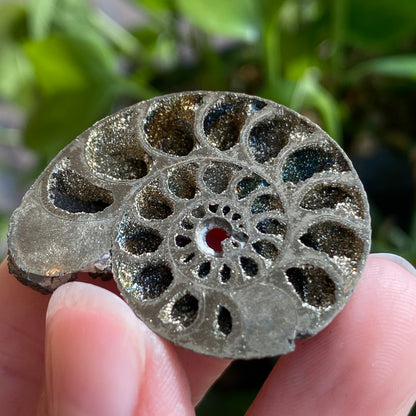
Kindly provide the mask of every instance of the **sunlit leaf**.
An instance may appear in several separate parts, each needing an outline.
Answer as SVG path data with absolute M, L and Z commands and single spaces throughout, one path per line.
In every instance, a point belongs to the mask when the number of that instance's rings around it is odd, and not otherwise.
M 84 34 L 80 34 L 80 37 L 76 37 L 60 35 L 54 35 L 40 41 L 30 41 L 25 44 L 24 48 L 33 64 L 41 91 L 45 94 L 52 95 L 60 91 L 77 90 L 81 90 L 87 88 L 91 83 L 106 82 L 111 82 L 112 74 L 116 71 L 115 62 L 116 58 L 109 49 L 104 46 L 100 40 L 95 37 L 86 39 Z
M 111 79 L 117 71 L 117 56 L 115 50 L 100 36 L 94 32 L 86 32 L 88 33 L 70 34 L 68 37 L 68 42 L 75 58 L 84 69 L 85 73 L 87 73 L 91 82 L 111 82 Z
M 21 103 L 26 97 L 25 89 L 31 85 L 35 79 L 32 66 L 29 60 L 22 50 L 20 46 L 17 42 L 11 40 L 2 43 L 0 46 L 0 95 L 3 99 L 14 100 Z
M 102 77 L 101 75 L 109 72 L 113 72 L 116 64 L 116 54 L 114 48 L 108 40 L 108 31 L 112 32 L 113 28 L 107 27 L 105 31 L 102 27 L 106 23 L 100 20 L 100 14 L 92 9 L 89 2 L 76 0 L 61 0 L 62 7 L 56 17 L 56 23 L 62 36 L 67 38 L 68 44 L 72 51 L 83 64 L 82 64 L 90 73 L 94 71 L 94 76 Z M 127 47 L 131 53 L 132 51 L 130 43 Z M 122 40 L 124 47 L 125 45 L 125 39 Z
M 56 13 L 55 20 L 58 27 L 68 33 L 79 31 L 81 28 L 87 31 L 94 31 L 93 27 L 87 27 L 90 23 L 90 18 L 93 13 L 92 2 L 79 0 L 59 0 L 59 13 Z
M 53 94 L 59 91 L 87 88 L 88 80 L 82 68 L 76 60 L 72 51 L 72 45 L 65 39 L 61 37 L 53 36 L 40 41 L 30 41 L 26 43 L 24 47 L 34 67 L 39 85 L 42 91 L 46 94 Z
M 416 55 L 403 55 L 401 56 L 391 56 L 370 60 L 362 63 L 353 68 L 350 72 L 351 76 L 355 79 L 367 75 L 376 74 L 409 79 L 416 80 Z
M 172 8 L 174 0 L 135 0 L 135 2 L 141 6 L 143 6 L 150 9 L 160 10 L 164 9 L 168 9 Z
M 290 106 L 296 111 L 300 111 L 309 107 L 318 111 L 324 123 L 324 128 L 332 138 L 340 143 L 341 141 L 341 118 L 339 108 L 337 103 L 333 96 L 320 84 L 316 69 L 312 68 L 305 72 L 305 74 L 297 83 L 295 90 L 294 90 Z
M 219 35 L 245 41 L 253 42 L 259 38 L 258 15 L 256 3 L 250 0 L 216 0 L 206 1 L 184 0 L 175 0 L 179 10 L 186 18 L 198 28 L 211 34 Z
M 106 37 L 124 53 L 129 56 L 134 57 L 140 52 L 141 46 L 137 39 L 127 30 L 124 28 L 109 16 L 102 11 L 98 11 L 95 15 L 91 17 L 92 24 L 97 28 L 99 33 Z
M 29 24 L 30 34 L 32 38 L 37 39 L 41 39 L 47 36 L 49 32 L 50 27 L 52 23 L 57 4 L 57 0 L 38 0 L 29 2 Z

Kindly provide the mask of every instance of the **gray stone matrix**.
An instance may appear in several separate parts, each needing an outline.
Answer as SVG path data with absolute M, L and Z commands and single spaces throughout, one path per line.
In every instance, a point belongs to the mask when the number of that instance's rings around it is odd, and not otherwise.
M 294 349 L 294 340 L 314 335 L 326 326 L 345 305 L 358 281 L 370 248 L 370 217 L 365 192 L 351 163 L 338 145 L 316 125 L 288 108 L 264 99 L 237 93 L 196 91 L 167 95 L 133 105 L 97 122 L 58 154 L 30 189 L 11 218 L 9 234 L 9 268 L 21 282 L 45 293 L 50 293 L 63 283 L 75 279 L 79 270 L 115 278 L 121 294 L 140 319 L 161 336 L 197 352 L 220 357 L 253 358 L 284 354 Z

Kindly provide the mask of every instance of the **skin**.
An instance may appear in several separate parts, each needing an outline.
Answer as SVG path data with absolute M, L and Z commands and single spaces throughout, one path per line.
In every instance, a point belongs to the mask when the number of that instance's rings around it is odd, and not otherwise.
M 99 283 L 107 289 L 81 282 L 72 282 L 61 287 L 51 296 L 44 296 L 22 285 L 9 275 L 4 261 L 0 268 L 0 404 L 2 414 L 10 415 L 109 416 L 119 415 L 164 416 L 185 416 L 195 414 L 194 407 L 231 361 L 203 356 L 177 347 L 155 335 L 141 322 L 118 296 L 113 282 Z M 296 342 L 296 350 L 280 359 L 248 411 L 247 416 L 286 415 L 407 415 L 416 397 L 416 277 L 412 272 L 388 259 L 370 256 L 361 280 L 348 304 L 329 326 L 312 339 Z

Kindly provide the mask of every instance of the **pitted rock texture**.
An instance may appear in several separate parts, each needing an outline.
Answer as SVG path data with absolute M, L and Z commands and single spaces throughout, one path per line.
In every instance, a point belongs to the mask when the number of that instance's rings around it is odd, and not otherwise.
M 11 219 L 9 235 L 9 269 L 25 284 L 48 294 L 81 271 L 114 277 L 122 295 L 140 319 L 160 335 L 182 346 L 198 352 L 219 357 L 252 358 L 284 354 L 294 349 L 294 340 L 315 334 L 327 325 L 347 302 L 360 277 L 370 246 L 370 220 L 367 200 L 358 176 L 342 149 L 320 128 L 300 115 L 274 102 L 242 94 L 221 92 L 184 92 L 160 97 L 139 103 L 105 118 L 80 135 L 53 160 L 26 195 Z

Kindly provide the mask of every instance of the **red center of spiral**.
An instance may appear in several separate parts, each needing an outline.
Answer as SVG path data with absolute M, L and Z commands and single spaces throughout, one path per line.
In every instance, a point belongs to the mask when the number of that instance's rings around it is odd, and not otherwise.
M 216 252 L 222 252 L 222 244 L 221 246 L 222 241 L 230 237 L 224 229 L 220 228 L 214 228 L 207 232 L 207 233 L 205 237 L 206 244 L 213 250 Z

